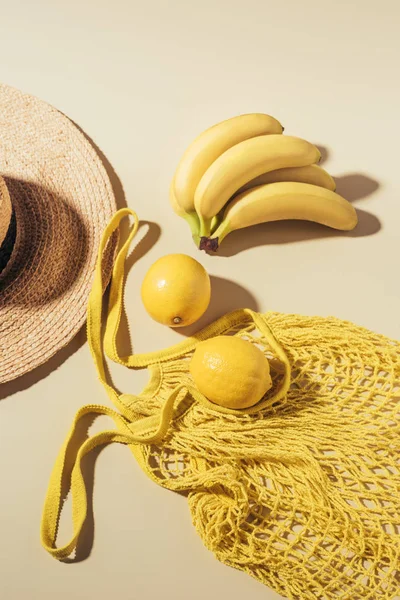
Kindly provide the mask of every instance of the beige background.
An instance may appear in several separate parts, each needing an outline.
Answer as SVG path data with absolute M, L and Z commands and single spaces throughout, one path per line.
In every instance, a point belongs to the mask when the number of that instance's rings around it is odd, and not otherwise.
M 335 315 L 400 339 L 400 281 L 398 273 L 400 201 L 399 160 L 399 5 L 397 0 L 314 1 L 222 0 L 185 1 L 71 0 L 19 1 L 1 2 L 0 41 L 1 80 L 49 101 L 79 124 L 99 145 L 118 175 L 129 205 L 137 210 L 141 219 L 150 222 L 146 253 L 132 269 L 127 286 L 127 305 L 135 351 L 159 348 L 181 340 L 181 333 L 160 327 L 146 316 L 139 300 L 139 285 L 146 270 L 157 257 L 170 252 L 184 252 L 198 257 L 214 277 L 212 305 L 205 321 L 239 306 L 308 314 Z M 185 500 L 148 482 L 126 448 L 113 446 L 102 452 L 97 461 L 94 501 L 95 539 L 91 555 L 77 564 L 61 564 L 51 559 L 39 546 L 39 524 L 42 504 L 52 464 L 77 409 L 86 402 L 107 402 L 97 381 L 82 331 L 73 343 L 45 367 L 19 381 L 0 387 L 0 597 L 6 600 L 139 598 L 149 600 L 160 596 L 177 600 L 211 598 L 278 600 L 277 595 L 249 577 L 219 564 L 203 545 L 192 527 Z M 340 235 L 310 224 L 274 224 L 234 234 L 225 241 L 221 256 L 209 257 L 195 251 L 186 224 L 172 214 L 167 199 L 168 184 L 180 155 L 192 138 L 209 125 L 235 114 L 253 111 L 269 112 L 281 120 L 288 134 L 303 136 L 325 148 L 326 166 L 338 179 L 339 189 L 360 210 L 360 228 L 350 235 Z M 117 383 L 126 391 L 138 392 L 146 380 L 146 374 L 115 371 Z M 66 540 L 70 523 L 64 518 L 62 532 Z M 121 203 L 123 199 L 117 178 L 113 179 Z

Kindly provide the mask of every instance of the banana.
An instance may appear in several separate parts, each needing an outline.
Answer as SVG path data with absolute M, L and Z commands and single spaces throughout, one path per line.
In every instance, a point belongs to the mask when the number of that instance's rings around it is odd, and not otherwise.
M 174 179 L 170 186 L 169 195 L 170 203 L 175 213 L 187 221 L 191 230 L 193 236 L 198 235 L 199 231 L 199 220 L 197 214 L 194 212 L 187 213 L 180 205 L 177 200 L 174 189 Z
M 313 164 L 308 166 L 298 167 L 288 167 L 264 173 L 249 182 L 240 188 L 236 194 L 237 195 L 248 189 L 264 184 L 278 182 L 297 182 L 306 183 L 323 187 L 332 191 L 335 191 L 336 187 L 335 181 L 329 173 L 317 165 Z
M 237 116 L 217 124 L 200 134 L 187 149 L 178 165 L 174 177 L 174 189 L 177 202 L 186 213 L 194 212 L 194 197 L 196 188 L 200 180 L 208 168 L 220 155 L 233 146 L 243 141 L 260 135 L 275 134 L 281 134 L 283 129 L 280 123 L 272 117 L 265 114 L 256 113 Z
M 239 188 L 262 174 L 270 171 L 287 167 L 297 167 L 310 165 L 320 160 L 320 152 L 314 145 L 300 138 L 273 134 L 251 138 L 237 144 L 220 155 L 207 170 L 201 179 L 196 189 L 195 196 L 195 208 L 200 220 L 200 236 L 205 237 L 210 235 L 211 220 L 222 208 Z
M 175 213 L 179 216 L 186 220 L 189 225 L 192 235 L 192 237 L 196 245 L 199 246 L 200 239 L 199 234 L 199 219 L 196 212 L 188 213 L 181 208 L 176 199 L 174 188 L 174 181 L 172 181 L 169 192 L 169 196 L 170 204 Z M 211 232 L 213 232 L 222 221 L 222 215 L 220 214 L 215 216 L 212 220 L 211 225 Z
M 225 210 L 223 220 L 211 238 L 201 238 L 200 249 L 216 251 L 223 240 L 229 233 L 235 230 L 265 222 L 289 219 L 298 219 L 312 221 L 340 230 L 351 230 L 357 225 L 357 214 L 353 206 L 341 196 L 330 190 L 309 184 L 296 182 L 277 182 L 256 187 L 242 193 L 227 206 Z

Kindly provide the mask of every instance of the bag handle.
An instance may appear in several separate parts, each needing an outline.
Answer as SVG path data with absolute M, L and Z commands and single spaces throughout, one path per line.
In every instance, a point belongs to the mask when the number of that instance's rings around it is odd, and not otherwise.
M 183 385 L 179 386 L 171 394 L 165 403 L 159 415 L 148 417 L 131 423 L 111 408 L 97 405 L 88 405 L 81 408 L 75 416 L 72 427 L 61 449 L 54 465 L 50 479 L 43 509 L 41 525 L 41 542 L 44 548 L 55 558 L 59 560 L 67 558 L 75 549 L 83 526 L 87 516 L 87 493 L 81 467 L 83 458 L 96 447 L 115 442 L 127 445 L 134 445 L 140 443 L 157 443 L 165 436 L 174 410 L 174 405 L 182 400 L 186 395 Z M 71 473 L 66 473 L 66 458 L 78 424 L 81 419 L 87 414 L 96 415 L 105 415 L 112 418 L 117 428 L 113 430 L 105 430 L 87 439 L 80 447 L 74 459 L 74 465 Z M 70 477 L 70 488 L 72 499 L 72 511 L 73 533 L 71 540 L 66 544 L 57 548 L 56 543 L 58 524 L 63 502 L 63 483 L 66 476 Z
M 43 511 L 41 525 L 41 544 L 55 558 L 60 560 L 68 557 L 75 549 L 84 523 L 87 516 L 87 494 L 81 466 L 84 456 L 98 446 L 114 442 L 130 445 L 141 443 L 156 443 L 165 436 L 175 408 L 183 402 L 187 395 L 187 389 L 181 385 L 174 389 L 157 415 L 135 420 L 134 416 L 120 400 L 120 396 L 107 380 L 104 362 L 101 336 L 103 284 L 102 279 L 102 261 L 103 253 L 108 241 L 124 217 L 132 216 L 134 220 L 133 226 L 115 261 L 113 269 L 111 294 L 113 298 L 112 307 L 108 320 L 108 328 L 118 327 L 122 310 L 122 291 L 125 259 L 131 242 L 138 230 L 138 219 L 136 213 L 128 209 L 122 209 L 115 214 L 105 230 L 100 244 L 94 279 L 88 303 L 87 320 L 87 331 L 89 345 L 100 380 L 107 392 L 110 399 L 119 409 L 121 414 L 110 408 L 97 405 L 86 405 L 77 412 L 71 429 L 58 455 L 51 475 Z M 79 421 L 87 414 L 110 416 L 113 420 L 117 429 L 103 431 L 87 439 L 77 451 L 71 473 L 66 473 L 66 459 Z M 58 524 L 63 502 L 63 483 L 66 477 L 70 478 L 70 486 L 72 501 L 73 536 L 67 544 L 57 548 L 56 543 Z M 121 302 L 118 306 L 117 297 Z
M 87 515 L 87 494 L 81 466 L 84 456 L 100 445 L 116 442 L 132 446 L 159 442 L 165 437 L 175 412 L 181 412 L 180 407 L 187 406 L 186 399 L 189 393 L 192 401 L 198 402 L 217 412 L 237 414 L 241 412 L 217 406 L 205 398 L 196 388 L 186 385 L 176 387 L 164 403 L 158 414 L 139 419 L 122 400 L 117 391 L 108 383 L 105 369 L 102 336 L 102 315 L 103 293 L 102 268 L 103 253 L 110 238 L 118 228 L 122 219 L 128 216 L 133 217 L 134 222 L 127 238 L 116 256 L 113 268 L 106 328 L 104 338 L 104 351 L 110 359 L 128 367 L 141 368 L 175 358 L 191 350 L 203 339 L 220 334 L 233 324 L 252 320 L 267 340 L 276 355 L 284 364 L 284 376 L 280 387 L 273 396 L 248 409 L 241 409 L 247 413 L 259 411 L 266 406 L 271 405 L 285 395 L 290 385 L 290 366 L 287 356 L 260 315 L 248 309 L 239 310 L 222 317 L 191 338 L 166 350 L 122 357 L 118 353 L 116 340 L 122 312 L 125 260 L 131 243 L 138 230 L 139 222 L 136 213 L 127 207 L 116 212 L 105 230 L 100 243 L 93 283 L 88 303 L 87 318 L 87 333 L 89 346 L 100 380 L 113 404 L 119 409 L 120 413 L 110 408 L 94 404 L 82 407 L 76 414 L 72 427 L 58 455 L 50 479 L 41 521 L 41 544 L 55 558 L 61 560 L 67 558 L 75 549 Z M 79 421 L 87 414 L 106 415 L 113 419 L 117 429 L 103 431 L 87 439 L 77 450 L 72 470 L 68 473 L 66 460 Z M 73 535 L 68 543 L 60 547 L 56 547 L 58 524 L 63 502 L 63 483 L 67 477 L 72 498 Z

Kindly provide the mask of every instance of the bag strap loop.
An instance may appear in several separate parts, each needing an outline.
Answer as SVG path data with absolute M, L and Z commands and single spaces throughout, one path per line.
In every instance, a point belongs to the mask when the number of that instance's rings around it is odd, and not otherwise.
M 55 558 L 61 560 L 67 558 L 75 549 L 87 515 L 87 494 L 81 466 L 83 458 L 96 447 L 115 442 L 131 446 L 133 450 L 138 444 L 159 443 L 165 436 L 175 413 L 180 415 L 189 395 L 193 402 L 198 402 L 217 412 L 236 413 L 240 412 L 211 404 L 195 387 L 181 384 L 172 391 L 157 414 L 139 419 L 121 398 L 118 393 L 107 380 L 104 353 L 112 360 L 128 367 L 141 368 L 179 357 L 193 349 L 201 340 L 221 333 L 235 323 L 252 320 L 267 340 L 276 355 L 284 364 L 284 375 L 282 383 L 274 395 L 250 409 L 244 409 L 247 413 L 261 410 L 264 406 L 271 405 L 286 394 L 290 383 L 290 368 L 288 358 L 268 327 L 262 316 L 248 309 L 236 311 L 219 319 L 194 336 L 169 349 L 144 354 L 121 357 L 118 352 L 116 340 L 122 312 L 125 262 L 129 247 L 138 230 L 139 222 L 136 213 L 127 207 L 115 214 L 106 228 L 100 244 L 93 283 L 88 303 L 87 318 L 87 336 L 90 349 L 100 380 L 112 402 L 120 412 L 107 407 L 94 404 L 82 407 L 76 414 L 70 431 L 58 455 L 50 479 L 41 521 L 41 544 Z M 114 262 L 103 348 L 102 331 L 103 288 L 102 273 L 103 253 L 111 236 L 118 229 L 122 218 L 133 217 L 133 225 Z M 114 422 L 117 429 L 103 431 L 87 439 L 76 452 L 72 469 L 68 470 L 67 458 L 72 446 L 79 421 L 88 414 L 109 416 Z M 58 524 L 63 502 L 63 486 L 67 478 L 72 498 L 72 510 L 73 532 L 71 540 L 61 547 L 56 547 Z

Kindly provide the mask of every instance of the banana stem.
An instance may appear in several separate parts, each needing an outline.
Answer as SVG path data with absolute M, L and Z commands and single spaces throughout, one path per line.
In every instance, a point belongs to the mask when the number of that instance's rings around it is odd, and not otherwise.
M 212 219 L 205 219 L 201 216 L 199 216 L 200 226 L 200 237 L 208 237 L 211 235 L 211 231 Z
M 199 249 L 208 252 L 217 252 L 218 248 L 218 238 L 216 238 L 200 237 Z
M 220 212 L 212 218 L 211 222 L 210 227 L 211 232 L 210 235 L 214 235 L 213 234 L 219 226 L 222 220 L 222 213 Z
M 226 221 L 223 221 L 212 235 L 212 240 L 216 238 L 218 239 L 218 246 L 220 245 L 223 240 L 231 231 L 230 224 L 229 220 L 224 220 Z
M 199 246 L 200 250 L 208 251 L 217 252 L 219 246 L 225 237 L 229 234 L 231 230 L 229 221 L 223 221 L 212 235 L 211 237 L 203 236 L 200 237 L 200 242 Z
M 199 219 L 196 212 L 192 212 L 190 213 L 186 213 L 182 215 L 189 225 L 190 228 L 194 239 L 198 237 L 199 235 L 199 229 L 200 225 L 199 223 Z

